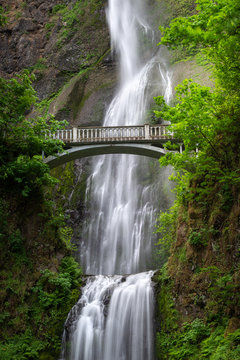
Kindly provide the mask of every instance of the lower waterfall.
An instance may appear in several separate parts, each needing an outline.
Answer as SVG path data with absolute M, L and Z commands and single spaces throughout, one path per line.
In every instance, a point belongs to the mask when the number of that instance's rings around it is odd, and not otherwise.
M 86 286 L 82 289 L 82 295 L 79 301 L 70 312 L 67 320 L 65 326 L 70 334 L 71 347 L 69 351 L 64 342 L 63 351 L 61 359 L 82 360 L 110 360 L 114 359 L 139 360 L 151 360 L 153 351 L 152 317 L 153 315 L 153 292 L 151 284 L 151 277 L 153 273 L 149 272 L 126 276 L 107 276 L 99 275 L 93 278 L 88 279 Z
M 109 155 L 92 159 L 92 172 L 87 181 L 86 197 L 88 202 L 90 216 L 85 222 L 83 230 L 83 240 L 80 247 L 80 261 L 85 274 L 94 275 L 89 277 L 78 302 L 69 313 L 65 326 L 61 358 L 63 360 L 154 360 L 153 339 L 153 289 L 151 279 L 153 273 L 151 269 L 152 261 L 154 224 L 158 207 L 159 196 L 158 185 L 150 180 L 148 175 L 151 171 L 150 162 L 137 156 L 129 155 Z M 112 42 L 116 55 L 119 59 L 120 75 L 119 89 L 108 108 L 104 121 L 104 126 L 117 125 L 138 125 L 144 123 L 147 111 L 154 95 L 162 93 L 167 101 L 171 98 L 171 75 L 160 55 L 149 56 L 143 54 L 139 38 L 152 37 L 152 31 L 145 18 L 146 8 L 143 0 L 108 0 L 107 16 Z

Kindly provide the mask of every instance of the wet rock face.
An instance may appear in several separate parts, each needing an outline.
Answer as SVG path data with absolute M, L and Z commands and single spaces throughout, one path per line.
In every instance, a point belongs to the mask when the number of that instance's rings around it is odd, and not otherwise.
M 34 86 L 37 91 L 40 100 L 47 98 L 53 93 L 58 91 L 73 75 L 86 68 L 90 67 L 98 61 L 109 48 L 110 44 L 108 31 L 105 19 L 105 7 L 106 1 L 90 0 L 85 6 L 81 1 L 75 10 L 74 6 L 78 3 L 74 0 L 70 0 L 64 3 L 59 0 L 10 0 L 2 1 L 0 3 L 4 8 L 8 10 L 8 23 L 4 28 L 0 28 L 0 73 L 7 76 L 11 76 L 25 68 L 29 68 L 36 74 L 36 80 Z M 66 14 L 72 11 L 73 21 L 71 17 L 66 21 Z M 59 7 L 62 7 L 65 13 L 59 12 Z M 44 66 L 40 63 L 44 59 Z
M 17 72 L 24 68 L 34 65 L 42 53 L 46 43 L 44 27 L 43 25 L 47 20 L 48 16 L 48 12 L 57 1 L 33 1 L 25 2 L 18 0 L 15 1 L 11 0 L 7 0 L 2 3 L 3 7 L 9 9 L 8 18 L 8 22 L 6 26 L 0 30 L 0 70 L 9 74 Z

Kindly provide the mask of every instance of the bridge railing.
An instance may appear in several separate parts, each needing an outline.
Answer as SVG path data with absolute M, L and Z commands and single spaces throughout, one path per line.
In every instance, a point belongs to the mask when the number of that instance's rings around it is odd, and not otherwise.
M 146 125 L 132 126 L 126 126 L 88 127 L 74 127 L 70 129 L 58 130 L 55 134 L 51 134 L 54 139 L 58 139 L 63 141 L 66 143 L 79 143 L 102 142 L 109 142 L 140 141 L 147 141 L 165 139 L 173 139 L 173 133 L 169 129 L 168 125 L 154 125 L 144 124 Z

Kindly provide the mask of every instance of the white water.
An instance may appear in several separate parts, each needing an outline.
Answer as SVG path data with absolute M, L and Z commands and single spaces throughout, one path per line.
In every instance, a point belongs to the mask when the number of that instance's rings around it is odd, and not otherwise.
M 141 360 L 151 360 L 153 353 L 152 338 L 153 340 L 152 327 L 153 295 L 151 284 L 151 280 L 152 272 L 147 272 L 125 277 L 120 275 L 111 277 L 107 276 L 99 275 L 93 279 L 89 279 L 86 285 L 83 289 L 82 295 L 79 301 L 71 311 L 65 325 L 69 327 L 72 333 L 71 342 L 71 348 L 69 352 L 65 349 L 65 353 L 62 353 L 61 359 L 69 358 L 72 360 L 118 360 L 122 359 Z M 107 317 L 106 321 L 106 312 L 108 312 Z
M 70 352 L 63 348 L 62 359 L 81 360 L 153 360 L 152 333 L 153 291 L 151 281 L 152 272 L 142 273 L 125 277 L 119 276 L 105 276 L 116 274 L 131 274 L 148 270 L 152 254 L 152 241 L 156 208 L 156 199 L 157 184 L 144 183 L 143 179 L 150 171 L 149 162 L 137 156 L 129 155 L 107 155 L 93 160 L 92 173 L 87 182 L 87 195 L 90 217 L 84 224 L 83 236 L 84 240 L 80 250 L 81 264 L 86 274 L 102 274 L 88 280 L 78 304 L 71 311 L 65 325 L 71 345 Z M 143 0 L 109 0 L 107 15 L 113 47 L 120 61 L 120 86 L 106 113 L 104 125 L 137 125 L 143 123 L 149 103 L 153 96 L 153 88 L 157 88 L 157 95 L 161 90 L 167 101 L 171 95 L 171 79 L 164 63 L 156 56 L 144 62 L 143 58 L 139 52 L 139 33 L 151 31 L 143 16 Z

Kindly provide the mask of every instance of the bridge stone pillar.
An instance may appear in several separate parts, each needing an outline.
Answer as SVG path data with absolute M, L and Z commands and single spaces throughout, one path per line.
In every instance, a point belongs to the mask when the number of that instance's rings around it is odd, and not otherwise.
M 73 140 L 72 138 L 73 142 L 77 142 L 77 127 L 73 127 Z
M 149 124 L 145 124 L 144 127 L 145 139 L 150 139 L 150 128 Z

